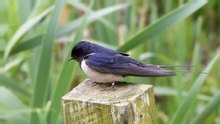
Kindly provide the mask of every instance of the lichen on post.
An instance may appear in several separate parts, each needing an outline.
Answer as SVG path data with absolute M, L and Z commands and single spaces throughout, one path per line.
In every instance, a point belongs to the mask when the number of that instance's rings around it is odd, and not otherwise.
M 126 124 L 154 124 L 156 120 L 155 103 L 154 98 L 153 85 L 142 84 L 120 83 L 116 83 L 112 88 L 110 84 L 97 84 L 92 82 L 91 80 L 87 79 L 78 86 L 71 91 L 69 93 L 62 97 L 62 104 L 64 116 L 64 123 L 67 124 Z

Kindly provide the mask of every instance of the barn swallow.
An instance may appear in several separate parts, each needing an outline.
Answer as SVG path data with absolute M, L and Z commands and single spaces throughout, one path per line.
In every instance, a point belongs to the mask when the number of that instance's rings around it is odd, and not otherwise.
M 74 46 L 71 53 L 71 58 L 68 60 L 75 60 L 79 63 L 81 68 L 84 72 L 92 81 L 102 83 L 109 83 L 121 81 L 124 77 L 129 76 L 150 77 L 159 77 L 170 76 L 175 75 L 175 73 L 171 71 L 167 70 L 162 70 L 163 67 L 158 65 L 149 64 L 145 64 L 137 61 L 129 57 L 129 54 L 123 53 L 106 48 L 91 42 L 85 41 L 81 41 Z

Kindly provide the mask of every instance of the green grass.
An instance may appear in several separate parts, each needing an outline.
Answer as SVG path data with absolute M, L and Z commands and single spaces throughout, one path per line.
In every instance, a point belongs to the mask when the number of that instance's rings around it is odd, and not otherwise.
M 62 10 L 64 3 L 62 0 L 57 0 L 55 4 L 55 7 L 49 20 L 48 26 L 45 34 L 43 38 L 42 39 L 41 48 L 39 49 L 40 55 L 39 60 L 37 64 L 37 70 L 36 75 L 33 81 L 34 85 L 34 89 L 33 94 L 31 105 L 32 108 L 43 108 L 46 103 L 46 99 L 48 95 L 49 79 L 49 74 L 51 69 L 52 57 L 54 43 L 55 37 L 56 32 L 55 32 L 57 28 L 56 27 L 58 20 L 61 9 Z M 40 119 L 39 115 L 43 114 L 42 113 L 36 114 L 38 113 L 32 112 L 30 118 L 30 123 L 33 124 L 38 124 L 41 122 Z
M 49 1 L 37 0 L 2 0 L 0 7 L 0 113 L 1 115 L 0 120 L 9 124 L 39 123 L 58 124 L 63 122 L 61 108 L 61 97 L 86 78 L 76 62 L 66 62 L 70 56 L 70 52 L 75 43 L 84 39 L 88 39 L 104 45 L 110 48 L 117 49 L 123 52 L 128 52 L 134 58 L 146 63 L 174 65 L 195 65 L 195 67 L 189 68 L 176 68 L 177 76 L 166 78 L 139 78 L 129 77 L 124 80 L 136 83 L 146 83 L 155 85 L 155 90 L 158 124 L 176 123 L 189 124 L 198 124 L 202 122 L 206 124 L 215 123 L 220 123 L 219 92 L 220 85 L 219 83 L 220 79 L 219 75 L 220 71 L 219 59 L 220 33 L 218 26 L 220 19 L 220 4 L 219 0 L 176 0 L 162 0 L 127 0 L 123 2 L 122 0 L 103 1 L 99 0 L 86 1 L 66 0 Z
M 118 50 L 123 52 L 127 52 L 127 51 L 132 49 L 139 45 L 140 45 L 147 40 L 151 38 L 156 36 L 156 35 L 161 33 L 164 30 L 174 24 L 180 21 L 186 17 L 187 17 L 197 10 L 198 9 L 205 5 L 208 2 L 205 0 L 200 0 L 193 2 L 189 2 L 189 3 L 177 9 L 172 11 L 166 15 L 162 17 L 158 20 L 154 22 L 150 25 L 146 27 L 143 31 L 139 32 L 119 48 Z

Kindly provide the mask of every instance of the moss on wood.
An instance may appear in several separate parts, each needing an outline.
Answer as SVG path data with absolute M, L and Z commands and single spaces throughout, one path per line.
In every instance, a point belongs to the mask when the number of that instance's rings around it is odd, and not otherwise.
M 82 83 L 67 94 L 62 97 L 62 102 L 64 117 L 64 123 L 67 124 L 78 124 L 76 123 L 83 124 L 154 124 L 156 116 L 155 107 L 154 94 L 152 85 L 140 84 L 116 83 L 112 89 L 110 84 L 95 84 L 88 79 Z

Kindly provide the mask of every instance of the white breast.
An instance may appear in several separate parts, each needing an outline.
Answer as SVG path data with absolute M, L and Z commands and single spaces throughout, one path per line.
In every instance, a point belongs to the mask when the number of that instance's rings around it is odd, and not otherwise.
M 118 81 L 120 81 L 124 78 L 120 75 L 110 74 L 105 73 L 101 73 L 96 71 L 92 69 L 88 66 L 87 66 L 85 62 L 87 60 L 82 60 L 81 65 L 81 67 L 85 74 L 92 80 L 96 82 L 103 83 L 110 83 Z

